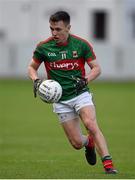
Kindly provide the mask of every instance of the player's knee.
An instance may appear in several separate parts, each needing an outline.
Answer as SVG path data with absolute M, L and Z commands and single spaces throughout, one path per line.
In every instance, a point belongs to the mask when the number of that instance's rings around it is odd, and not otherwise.
M 80 150 L 82 148 L 82 144 L 77 143 L 79 144 L 75 143 L 77 144 L 72 144 L 72 145 L 76 150 Z
M 92 121 L 88 121 L 86 124 L 87 129 L 89 130 L 91 134 L 95 135 L 98 131 L 99 129 L 97 124 L 96 121 L 90 120 Z
M 75 140 L 71 142 L 72 146 L 77 150 L 81 149 L 82 147 L 82 141 L 80 140 Z

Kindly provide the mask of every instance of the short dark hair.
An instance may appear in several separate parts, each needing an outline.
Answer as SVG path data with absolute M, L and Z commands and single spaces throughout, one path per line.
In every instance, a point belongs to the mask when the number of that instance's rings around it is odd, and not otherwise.
M 70 24 L 70 16 L 67 12 L 63 11 L 59 11 L 51 15 L 49 21 L 55 22 L 62 21 L 67 24 Z

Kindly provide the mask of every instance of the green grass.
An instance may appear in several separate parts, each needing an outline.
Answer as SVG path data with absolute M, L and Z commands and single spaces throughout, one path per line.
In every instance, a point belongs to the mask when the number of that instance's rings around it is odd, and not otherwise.
M 135 165 L 135 129 L 134 131 L 135 123 L 135 83 L 131 82 L 123 83 L 91 83 L 91 89 L 94 93 L 97 112 L 97 118 L 100 126 L 103 131 L 108 143 L 109 148 L 114 160 L 114 162 L 119 172 L 117 175 L 106 175 L 104 174 L 102 165 L 99 156 L 98 161 L 96 166 L 90 166 L 86 163 L 83 150 L 78 151 L 73 149 L 68 142 L 60 125 L 55 114 L 53 114 L 51 105 L 45 104 L 39 99 L 34 99 L 32 92 L 32 84 L 30 81 L 14 80 L 0 80 L 0 179 L 57 179 L 96 179 L 100 178 L 105 179 L 128 179 L 135 178 L 135 173 L 134 169 Z

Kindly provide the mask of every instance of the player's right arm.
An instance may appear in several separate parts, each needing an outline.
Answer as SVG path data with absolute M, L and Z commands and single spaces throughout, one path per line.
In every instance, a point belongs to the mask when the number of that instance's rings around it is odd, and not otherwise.
M 38 73 L 37 72 L 40 65 L 40 63 L 38 63 L 33 59 L 32 59 L 28 67 L 28 74 L 30 78 L 31 80 L 32 78 L 33 84 L 33 89 L 34 97 L 38 96 L 37 95 L 37 92 L 38 88 L 42 81 L 38 78 Z
M 28 67 L 28 74 L 30 78 L 30 80 L 31 78 L 33 82 L 35 80 L 38 79 L 38 73 L 37 72 L 40 65 L 39 63 L 35 62 L 35 61 L 32 57 L 32 59 Z

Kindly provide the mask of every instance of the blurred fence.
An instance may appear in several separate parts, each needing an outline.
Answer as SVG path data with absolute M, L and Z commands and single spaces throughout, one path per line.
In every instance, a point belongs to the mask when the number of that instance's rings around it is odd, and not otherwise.
M 56 0 L 0 0 L 0 78 L 28 78 L 27 73 L 27 67 L 32 56 L 34 50 L 38 42 L 45 39 L 50 36 L 48 24 L 48 18 L 55 10 L 65 10 L 69 12 L 71 16 L 71 33 L 78 35 L 92 42 L 96 55 L 102 69 L 102 73 L 99 79 L 104 80 L 135 80 L 135 0 L 65 0 L 59 0 L 56 4 Z M 43 77 L 45 72 L 43 65 L 38 73 Z M 88 68 L 86 65 L 86 69 L 88 72 Z

